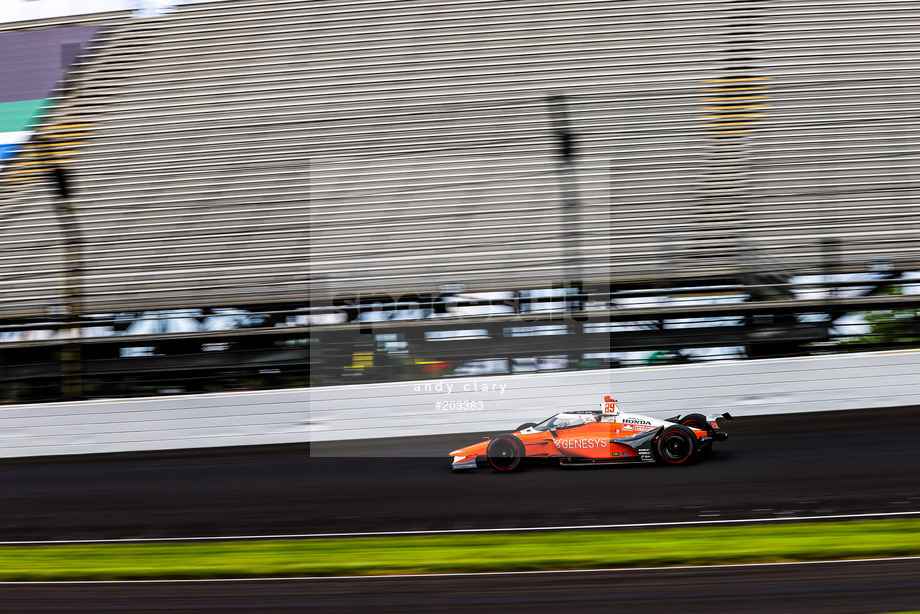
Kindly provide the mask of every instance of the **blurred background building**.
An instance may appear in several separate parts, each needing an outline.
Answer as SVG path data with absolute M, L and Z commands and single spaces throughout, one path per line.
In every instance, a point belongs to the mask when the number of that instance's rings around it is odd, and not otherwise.
M 0 401 L 11 402 L 323 385 L 469 375 L 604 368 L 703 360 L 758 358 L 911 346 L 920 344 L 920 180 L 920 4 L 914 2 L 781 0 L 463 1 L 228 0 L 194 3 L 167 2 L 97 7 L 108 12 L 73 15 L 57 9 L 0 25 L 0 133 Z

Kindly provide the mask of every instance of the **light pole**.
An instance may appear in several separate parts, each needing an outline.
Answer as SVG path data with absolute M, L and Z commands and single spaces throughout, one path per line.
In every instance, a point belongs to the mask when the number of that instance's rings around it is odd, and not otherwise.
M 69 326 L 61 331 L 65 340 L 61 348 L 61 395 L 64 400 L 77 400 L 83 398 L 82 373 L 82 361 L 80 340 L 81 334 L 79 319 L 82 312 L 82 290 L 81 286 L 82 266 L 82 237 L 71 199 L 71 193 L 66 169 L 58 164 L 52 163 L 47 169 L 56 191 L 55 209 L 62 233 L 63 241 L 62 285 L 63 321 Z
M 576 288 L 576 306 L 573 310 L 567 296 L 565 301 L 568 311 L 580 311 L 582 302 L 581 261 L 581 242 L 579 221 L 580 203 L 579 190 L 575 168 L 576 147 L 575 136 L 570 127 L 566 96 L 562 95 L 552 95 L 547 98 L 553 131 L 556 138 L 557 153 L 556 157 L 562 198 L 562 210 L 563 264 L 564 288 Z

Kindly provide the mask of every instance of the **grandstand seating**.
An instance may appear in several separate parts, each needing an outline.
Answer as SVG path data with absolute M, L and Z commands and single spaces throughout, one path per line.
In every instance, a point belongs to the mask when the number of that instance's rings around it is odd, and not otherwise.
M 574 277 L 594 284 L 731 273 L 785 275 L 820 271 L 823 239 L 837 238 L 836 270 L 863 271 L 883 260 L 901 269 L 920 268 L 918 76 L 920 5 L 904 2 L 787 0 L 739 3 L 728 0 L 569 0 L 455 1 L 231 0 L 182 7 L 167 16 L 133 18 L 127 14 L 5 25 L 2 32 L 94 23 L 105 26 L 42 121 L 37 136 L 0 175 L 0 317 L 36 317 L 61 300 L 63 243 L 47 165 L 57 159 L 69 169 L 82 236 L 83 313 L 302 302 L 350 293 L 436 292 L 447 283 L 473 290 L 547 287 Z M 547 98 L 564 94 L 576 142 L 574 207 L 563 208 L 564 177 Z M 577 245 L 577 272 L 567 268 L 572 237 Z

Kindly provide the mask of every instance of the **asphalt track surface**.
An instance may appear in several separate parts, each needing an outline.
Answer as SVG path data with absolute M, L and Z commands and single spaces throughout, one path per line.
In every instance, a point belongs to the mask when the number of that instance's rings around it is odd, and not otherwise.
M 432 576 L 420 578 L 382 578 L 275 580 L 260 582 L 226 582 L 135 584 L 0 586 L 0 612 L 94 613 L 111 612 L 138 613 L 171 612 L 253 612 L 275 614 L 314 612 L 376 613 L 381 612 L 628 612 L 672 611 L 687 614 L 722 612 L 754 614 L 766 613 L 837 614 L 910 611 L 920 603 L 920 560 L 904 561 L 887 561 L 760 567 L 755 566 L 493 576 Z
M 446 453 L 490 433 L 304 447 L 0 461 L 0 540 L 190 537 L 662 522 L 920 511 L 920 407 L 890 409 L 742 418 L 726 424 L 730 437 L 703 463 L 682 467 L 535 468 L 507 475 L 484 471 L 452 475 Z M 624 611 L 674 606 L 684 611 L 886 612 L 920 608 L 920 563 L 913 561 L 817 565 L 796 571 L 786 567 L 688 570 L 606 574 L 293 581 L 261 583 L 30 586 L 0 586 L 0 611 L 139 611 L 323 611 L 458 611 L 469 608 L 531 611 L 573 600 L 588 609 L 611 611 L 610 602 L 626 595 Z
M 726 423 L 729 436 L 704 463 L 681 467 L 639 466 L 571 468 L 545 467 L 505 474 L 484 470 L 452 475 L 447 452 L 480 439 L 478 434 L 395 441 L 316 445 L 309 452 L 301 447 L 269 449 L 69 458 L 0 462 L 0 540 L 177 537 L 482 528 L 656 522 L 912 511 L 920 510 L 920 407 L 743 418 Z M 352 456 L 372 452 L 375 456 Z

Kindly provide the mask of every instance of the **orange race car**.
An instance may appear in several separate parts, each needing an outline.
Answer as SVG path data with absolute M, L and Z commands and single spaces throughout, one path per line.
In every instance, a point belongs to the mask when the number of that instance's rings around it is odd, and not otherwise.
M 718 424 L 719 419 L 732 419 L 729 413 L 705 415 L 694 413 L 662 420 L 642 415 L 622 413 L 614 399 L 606 395 L 601 409 L 558 413 L 538 424 L 527 422 L 511 433 L 503 434 L 451 452 L 454 470 L 472 469 L 487 465 L 498 471 L 510 471 L 519 467 L 524 460 L 554 461 L 564 466 L 592 464 L 659 463 L 669 465 L 685 464 L 708 454 L 714 441 L 724 441 L 728 437 Z

